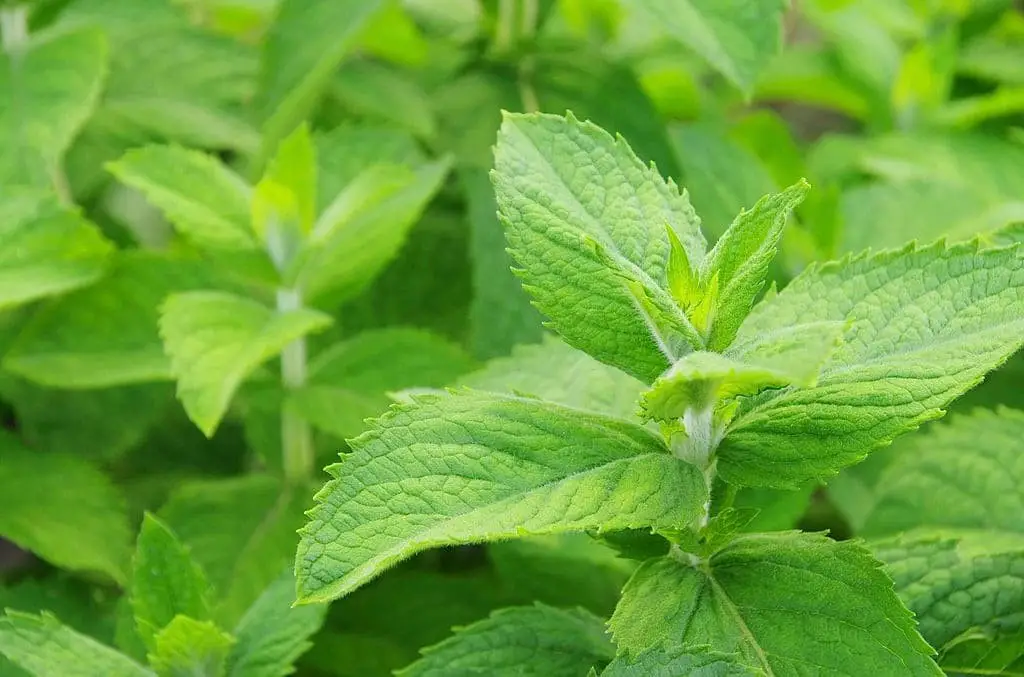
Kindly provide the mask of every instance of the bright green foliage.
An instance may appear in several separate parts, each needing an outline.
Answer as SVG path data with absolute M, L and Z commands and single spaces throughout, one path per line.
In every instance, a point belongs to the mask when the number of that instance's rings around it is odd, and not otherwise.
M 18 45 L 10 45 L 0 55 L 0 145 L 4 152 L 0 158 L 0 181 L 5 185 L 30 185 L 55 188 L 60 192 L 68 191 L 62 165 L 64 155 L 95 106 L 106 71 L 106 45 L 103 34 L 91 28 L 62 34 L 34 37 Z
M 234 641 L 232 637 L 218 628 L 214 623 L 207 621 L 198 621 L 185 615 L 178 615 L 154 637 L 154 648 L 148 657 L 150 665 L 159 677 L 189 677 L 200 674 L 204 677 L 223 677 L 225 673 L 225 664 L 227 655 Z
M 684 649 L 675 648 L 671 649 L 653 649 L 642 652 L 635 657 L 619 656 L 601 673 L 601 677 L 678 677 L 682 675 L 689 677 L 757 677 L 766 674 L 762 671 L 742 664 L 736 661 L 734 656 L 718 653 L 702 648 Z
M 98 675 L 113 677 L 154 677 L 154 673 L 114 650 L 61 624 L 57 618 L 49 614 L 36 615 L 7 611 L 6 615 L 0 618 L 0 652 L 36 677 L 50 677 L 56 675 L 63 677 L 94 677 Z
M 493 177 L 499 210 L 513 258 L 522 268 L 520 276 L 539 308 L 568 343 L 649 383 L 671 363 L 702 343 L 697 331 L 669 295 L 666 272 L 670 246 L 665 224 L 674 230 L 691 263 L 703 260 L 706 246 L 697 217 L 684 194 L 640 161 L 624 143 L 592 124 L 549 115 L 525 116 L 506 114 L 499 136 Z
M 307 125 L 303 124 L 281 141 L 273 158 L 265 171 L 261 184 L 269 181 L 280 188 L 290 199 L 288 214 L 297 224 L 301 232 L 308 233 L 312 229 L 317 207 L 316 182 L 316 163 L 315 148 Z
M 784 0 L 684 0 L 680 2 L 669 2 L 665 0 L 628 0 L 627 5 L 646 15 L 674 39 L 692 49 L 732 83 L 748 95 L 752 92 L 758 74 L 765 64 L 781 48 L 782 16 L 787 4 Z
M 245 377 L 263 363 L 278 354 L 288 343 L 309 333 L 326 327 L 331 321 L 329 316 L 309 308 L 276 312 L 254 301 L 239 296 L 219 292 L 199 291 L 172 295 L 162 305 L 160 330 L 178 382 L 178 395 L 190 417 L 208 437 L 213 434 L 228 407 L 235 391 Z
M 43 385 L 66 388 L 89 388 L 172 379 L 170 363 L 164 352 L 158 331 L 159 306 L 169 293 L 214 286 L 218 281 L 212 271 L 193 258 L 179 255 L 144 251 L 119 253 L 106 276 L 100 282 L 51 301 L 29 321 L 4 359 L 4 368 Z
M 148 146 L 132 150 L 107 167 L 119 180 L 143 193 L 149 201 L 159 208 L 181 233 L 201 247 L 225 250 L 252 249 L 255 243 L 249 224 L 249 188 L 242 179 L 212 156 L 177 146 Z
M 738 654 L 743 663 L 777 676 L 803 675 L 810 664 L 820 671 L 838 675 L 888 674 L 942 675 L 929 656 L 931 649 L 915 631 L 912 617 L 893 592 L 892 583 L 863 547 L 855 543 L 838 543 L 819 535 L 784 532 L 780 533 L 740 536 L 710 556 L 703 568 L 696 568 L 671 556 L 650 560 L 640 567 L 627 586 L 610 625 L 619 649 L 633 655 L 666 642 L 695 646 L 709 645 L 720 651 Z
M 899 435 L 941 415 L 943 406 L 979 382 L 986 372 L 1000 365 L 1021 346 L 1024 326 L 1024 248 L 980 250 L 976 243 L 949 247 L 941 243 L 857 257 L 810 268 L 777 295 L 758 305 L 741 328 L 737 342 L 807 323 L 853 319 L 841 345 L 825 364 L 816 387 L 767 394 L 743 406 L 728 430 L 718 453 L 720 473 L 729 482 L 761 486 L 790 486 L 807 479 L 828 477 Z
M 457 634 L 442 643 L 424 650 L 423 658 L 397 673 L 401 677 L 465 677 L 482 674 L 515 674 L 540 677 L 571 677 L 580 675 L 597 662 L 606 662 L 614 656 L 614 649 L 607 638 L 602 620 L 583 610 L 563 610 L 538 604 L 531 607 L 516 607 L 500 610 L 487 619 L 458 630 Z
M 290 674 L 294 662 L 313 645 L 310 638 L 318 631 L 324 620 L 327 610 L 326 605 L 309 605 L 291 608 L 294 597 L 294 576 L 289 572 L 271 584 L 246 612 L 234 630 L 236 641 L 227 660 L 227 677 L 283 677 Z
M 46 454 L 25 449 L 7 432 L 0 436 L 0 535 L 52 563 L 73 570 L 103 573 L 118 582 L 124 582 L 129 550 L 130 533 L 123 498 L 108 478 L 90 463 L 70 453 Z
M 134 556 L 131 603 L 139 636 L 151 651 L 157 651 L 157 640 L 161 632 L 178 616 L 187 616 L 194 620 L 204 620 L 209 617 L 208 584 L 201 570 L 191 558 L 187 549 L 164 523 L 147 513 L 144 517 Z
M 44 193 L 8 189 L 0 201 L 0 308 L 7 308 L 47 296 L 60 294 L 96 281 L 103 273 L 112 248 L 93 225 L 77 213 L 60 206 L 56 200 Z
M 302 533 L 296 564 L 300 601 L 312 602 L 333 599 L 363 584 L 386 567 L 417 552 L 438 545 L 496 540 L 516 535 L 663 525 L 667 527 L 692 523 L 707 495 L 697 469 L 671 456 L 661 441 L 641 427 L 615 419 L 578 412 L 533 400 L 466 391 L 448 396 L 422 395 L 411 405 L 398 405 L 369 431 L 351 443 L 354 453 L 331 471 L 335 476 L 317 496 L 318 503 Z M 384 468 L 418 468 L 397 485 Z

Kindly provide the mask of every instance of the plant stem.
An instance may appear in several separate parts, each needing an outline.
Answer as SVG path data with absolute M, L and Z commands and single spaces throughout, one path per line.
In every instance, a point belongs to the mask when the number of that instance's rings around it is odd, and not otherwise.
M 515 31 L 516 7 L 516 0 L 499 0 L 497 22 L 492 45 L 494 50 L 498 54 L 504 54 L 511 48 L 514 41 Z
M 532 53 L 528 53 L 520 59 L 517 77 L 517 85 L 525 112 L 537 112 L 541 109 L 539 101 L 533 82 L 535 67 L 535 58 Z M 531 40 L 536 33 L 539 10 L 538 0 L 522 0 L 521 27 L 521 40 Z M 533 49 L 531 45 L 529 49 Z
M 4 52 L 11 55 L 15 55 L 23 49 L 28 40 L 28 11 L 26 6 L 20 5 L 11 7 L 0 9 L 0 36 Z
M 720 440 L 720 433 L 714 426 L 714 408 L 712 404 L 699 409 L 689 408 L 684 412 L 683 421 L 687 435 L 678 445 L 674 445 L 674 452 L 677 457 L 695 466 L 702 472 L 708 495 L 698 522 L 700 529 L 708 525 L 711 515 L 711 494 L 717 470 L 713 453 Z
M 291 484 L 301 484 L 313 476 L 314 454 L 311 429 L 307 421 L 295 413 L 285 402 L 281 412 L 283 467 L 286 480 Z M 281 369 L 282 385 L 286 393 L 302 387 L 306 383 L 307 373 L 307 354 L 305 338 L 299 338 L 288 344 L 281 353 Z M 294 289 L 279 289 L 277 293 L 277 309 L 282 312 L 299 309 L 303 304 L 300 292 Z

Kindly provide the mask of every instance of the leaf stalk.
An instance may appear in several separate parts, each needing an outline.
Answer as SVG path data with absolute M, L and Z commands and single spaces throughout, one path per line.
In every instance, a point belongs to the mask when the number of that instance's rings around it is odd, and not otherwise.
M 304 338 L 298 338 L 287 345 L 281 353 L 281 380 L 286 396 L 281 412 L 283 468 L 286 481 L 292 484 L 300 484 L 312 478 L 314 464 L 314 453 L 311 428 L 308 422 L 300 416 L 288 405 L 287 394 L 304 386 L 307 378 L 307 346 Z M 296 289 L 279 289 L 277 293 L 277 308 L 281 313 L 296 310 L 302 307 L 301 293 Z

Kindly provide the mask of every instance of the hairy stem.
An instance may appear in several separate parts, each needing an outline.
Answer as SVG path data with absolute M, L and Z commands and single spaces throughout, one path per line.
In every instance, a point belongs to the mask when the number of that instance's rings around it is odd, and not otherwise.
M 713 453 L 719 442 L 721 434 L 714 424 L 714 406 L 710 405 L 702 408 L 689 408 L 684 412 L 683 421 L 686 433 L 686 437 L 673 447 L 676 457 L 694 465 L 701 470 L 707 490 L 708 498 L 703 506 L 698 526 L 703 528 L 709 523 L 711 515 L 711 492 L 717 471 Z
M 286 480 L 292 484 L 298 484 L 306 481 L 312 477 L 314 465 L 314 454 L 311 429 L 308 422 L 285 405 L 281 412 L 283 461 L 283 467 Z M 307 376 L 307 354 L 305 338 L 299 338 L 288 344 L 281 353 L 281 370 L 282 384 L 286 392 L 300 388 L 305 384 Z M 277 294 L 277 309 L 282 312 L 299 309 L 302 305 L 301 293 L 293 289 L 280 289 Z

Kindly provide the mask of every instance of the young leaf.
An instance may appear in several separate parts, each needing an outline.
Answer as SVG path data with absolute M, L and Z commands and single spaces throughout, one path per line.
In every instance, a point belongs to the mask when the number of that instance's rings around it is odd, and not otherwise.
M 4 358 L 4 368 L 39 384 L 62 388 L 92 388 L 152 381 L 168 381 L 172 379 L 170 364 L 163 350 L 158 332 L 158 307 L 169 293 L 219 285 L 213 270 L 195 259 L 173 254 L 140 250 L 120 252 L 114 257 L 110 272 L 97 283 L 51 301 L 38 312 L 26 326 Z
M 184 615 L 195 621 L 209 619 L 208 584 L 201 570 L 191 557 L 187 549 L 164 523 L 147 512 L 143 519 L 133 562 L 133 577 L 131 591 L 131 603 L 139 636 L 150 651 L 156 651 L 159 634 L 179 615 Z
M 702 279 L 709 280 L 714 276 L 718 277 L 719 291 L 712 315 L 708 347 L 713 350 L 722 350 L 731 344 L 740 326 L 760 292 L 782 236 L 784 226 L 791 213 L 801 203 L 810 187 L 804 180 L 780 193 L 763 197 L 749 210 L 742 211 L 704 259 L 701 269 Z
M 629 0 L 628 6 L 634 7 L 673 38 L 701 56 L 716 70 L 748 96 L 752 94 L 756 80 L 762 68 L 780 50 L 782 43 L 782 17 L 787 5 L 786 0 L 725 0 L 685 0 L 681 2 L 669 2 L 665 0 Z
M 212 435 L 228 407 L 236 389 L 250 372 L 279 353 L 288 343 L 310 332 L 325 328 L 332 321 L 329 316 L 314 310 L 302 308 L 289 311 L 275 311 L 257 302 L 233 294 L 209 291 L 178 293 L 168 297 L 161 309 L 160 332 L 178 382 L 178 394 L 189 416 L 208 437 Z
M 866 674 L 943 675 L 929 656 L 933 652 L 916 632 L 912 616 L 893 592 L 892 583 L 864 547 L 852 542 L 835 542 L 821 535 L 785 532 L 741 536 L 711 555 L 699 568 L 669 556 L 644 562 L 627 585 L 618 608 L 609 623 L 620 651 L 633 655 L 668 642 L 713 646 L 717 651 L 736 652 L 740 661 L 769 675 L 804 675 L 809 665 L 817 671 L 853 677 Z
M 325 601 L 346 594 L 394 563 L 431 547 L 500 539 L 527 534 L 562 533 L 572 531 L 690 524 L 708 496 L 698 469 L 670 455 L 660 439 L 637 425 L 534 400 L 465 391 L 451 396 L 421 396 L 412 405 L 398 405 L 376 422 L 375 428 L 349 443 L 353 450 L 322 491 L 302 533 L 296 563 L 300 602 Z M 407 468 L 408 475 L 397 485 L 391 467 Z
M 76 571 L 102 572 L 120 584 L 124 582 L 131 537 L 123 498 L 108 478 L 90 463 L 69 453 L 45 454 L 24 449 L 9 433 L 2 433 L 0 440 L 0 535 L 57 566 Z
M 395 674 L 401 677 L 469 677 L 474 675 L 512 673 L 542 677 L 576 677 L 596 663 L 610 660 L 614 655 L 614 649 L 607 636 L 602 620 L 581 609 L 563 610 L 539 604 L 529 607 L 517 607 L 499 610 L 487 619 L 457 630 L 456 634 L 438 645 L 425 649 L 423 658 Z
M 99 674 L 108 677 L 155 677 L 154 673 L 114 650 L 62 624 L 56 617 L 45 613 L 39 616 L 8 610 L 5 616 L 0 617 L 0 653 L 36 677 L 50 677 L 56 675 L 63 677 L 94 677 Z
M 684 353 L 701 346 L 702 340 L 669 294 L 666 268 L 671 249 L 665 225 L 673 229 L 687 251 L 690 263 L 702 261 L 706 246 L 688 197 L 637 158 L 623 140 L 614 138 L 591 123 L 581 123 L 571 116 L 505 114 L 495 152 L 494 187 L 512 258 L 524 269 L 519 273 L 537 306 L 569 344 L 648 383 Z
M 108 256 L 113 248 L 96 227 L 77 213 L 61 207 L 56 199 L 44 193 L 7 189 L 0 201 L 0 310 L 48 296 L 59 294 L 93 283 L 104 273 Z
M 765 674 L 762 670 L 738 663 L 735 656 L 714 652 L 705 647 L 673 648 L 655 648 L 642 652 L 634 657 L 620 656 L 613 660 L 601 674 L 601 677 L 701 677 L 761 677 Z
M 107 45 L 102 33 L 94 29 L 83 29 L 31 38 L 24 44 L 9 48 L 0 54 L 0 153 L 0 184 L 56 187 L 59 192 L 67 190 L 62 165 L 64 154 L 92 112 L 99 96 L 106 73 Z
M 228 658 L 227 677 L 282 677 L 291 673 L 295 661 L 313 645 L 310 639 L 320 628 L 324 621 L 327 610 L 327 605 L 311 605 L 292 607 L 295 596 L 295 576 L 289 571 L 271 584 L 246 612 L 233 632 L 237 640 Z
M 873 507 L 861 519 L 863 526 L 860 533 L 869 537 L 886 536 L 918 527 L 939 528 L 945 530 L 983 530 L 987 532 L 1024 535 L 1024 511 L 1017 488 L 1024 483 L 1024 412 L 1005 408 L 994 411 L 978 409 L 968 414 L 958 414 L 946 422 L 931 426 L 927 431 L 906 439 L 877 482 Z M 936 501 L 936 496 L 956 496 L 956 510 Z
M 947 247 L 941 242 L 925 247 L 916 246 L 812 267 L 773 297 L 758 305 L 742 326 L 736 341 L 741 344 L 759 336 L 816 322 L 852 320 L 843 342 L 825 364 L 816 387 L 765 393 L 742 406 L 719 449 L 719 471 L 728 482 L 754 486 L 792 487 L 804 480 L 826 478 L 899 435 L 941 415 L 949 402 L 977 384 L 987 372 L 1001 364 L 1021 346 L 1024 327 L 1024 247 L 980 250 L 976 243 Z
M 204 677 L 224 677 L 227 654 L 235 641 L 232 637 L 218 628 L 214 623 L 207 621 L 199 621 L 184 615 L 176 615 L 169 624 L 154 637 L 154 647 L 148 656 L 149 663 L 159 677 L 184 677 L 194 675 L 200 675 Z
M 176 146 L 146 146 L 131 150 L 118 160 L 109 164 L 108 169 L 122 182 L 142 192 L 175 226 L 180 232 L 199 246 L 216 250 L 249 250 L 257 247 L 249 222 L 249 203 L 251 190 L 243 180 L 213 156 Z
M 282 140 L 264 175 L 263 181 L 269 180 L 287 190 L 294 200 L 295 218 L 301 232 L 308 233 L 312 230 L 317 208 L 317 197 L 316 193 L 317 177 L 316 151 L 307 124 L 303 123 Z

